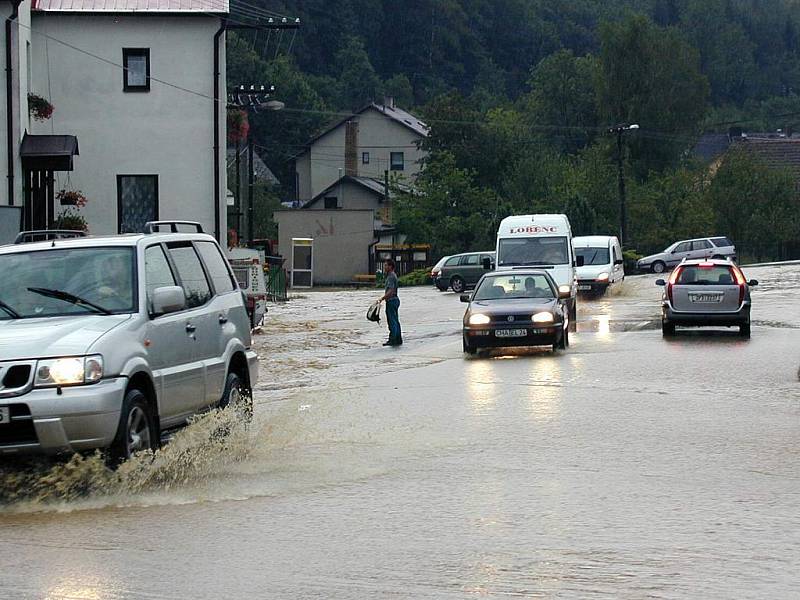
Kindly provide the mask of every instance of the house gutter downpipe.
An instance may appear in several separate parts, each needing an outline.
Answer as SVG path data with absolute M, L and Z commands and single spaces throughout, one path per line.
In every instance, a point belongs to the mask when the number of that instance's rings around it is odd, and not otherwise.
M 220 27 L 214 36 L 214 62 L 213 66 L 214 74 L 213 108 L 214 112 L 213 118 L 214 130 L 213 138 L 214 182 L 214 192 L 213 205 L 215 237 L 222 245 L 223 241 L 220 230 L 221 226 L 220 210 L 221 212 L 220 197 L 221 174 L 220 169 L 220 76 L 220 41 L 222 34 L 226 31 L 227 19 L 222 17 Z
M 14 146 L 15 142 L 14 138 L 13 121 L 13 78 L 11 38 L 12 24 L 19 16 L 19 7 L 22 0 L 12 0 L 12 14 L 6 19 L 5 27 L 6 92 L 7 134 L 7 174 L 8 196 L 8 206 L 14 206 Z

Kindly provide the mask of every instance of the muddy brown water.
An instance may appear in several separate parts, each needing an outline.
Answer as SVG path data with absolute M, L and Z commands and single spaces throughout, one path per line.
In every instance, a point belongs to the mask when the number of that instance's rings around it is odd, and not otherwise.
M 481 597 L 604 598 L 793 597 L 800 583 L 800 445 L 800 331 L 800 267 L 766 267 L 746 271 L 763 283 L 754 291 L 753 338 L 746 342 L 730 331 L 689 331 L 665 342 L 657 329 L 659 291 L 650 276 L 630 278 L 614 295 L 581 303 L 579 327 L 568 353 L 522 350 L 463 358 L 459 330 L 463 306 L 456 296 L 427 289 L 401 290 L 405 345 L 398 350 L 379 347 L 386 330 L 365 320 L 363 313 L 375 291 L 316 292 L 272 310 L 258 345 L 262 369 L 255 422 L 222 439 L 212 434 L 230 421 L 225 413 L 208 415 L 182 431 L 154 457 L 139 457 L 113 474 L 93 455 L 57 465 L 0 466 L 0 598 L 460 598 Z

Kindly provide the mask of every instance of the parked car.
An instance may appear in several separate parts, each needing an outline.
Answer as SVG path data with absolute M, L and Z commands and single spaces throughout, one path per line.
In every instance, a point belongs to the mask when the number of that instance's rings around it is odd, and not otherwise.
M 234 248 L 229 251 L 229 261 L 238 284 L 245 297 L 245 304 L 252 328 L 261 324 L 267 311 L 267 288 L 264 273 L 264 266 L 261 252 L 255 249 L 239 248 Z
M 567 304 L 570 295 L 568 289 L 560 292 L 554 279 L 546 270 L 520 269 L 512 271 L 496 271 L 483 276 L 472 295 L 466 294 L 461 296 L 461 301 L 469 304 L 463 319 L 463 349 L 465 353 L 474 354 L 481 348 L 529 346 L 551 346 L 553 350 L 566 349 L 569 344 L 569 310 Z
M 661 279 L 657 280 L 657 285 L 664 287 L 662 302 L 662 331 L 664 336 L 673 336 L 677 326 L 738 326 L 742 337 L 749 337 L 751 330 L 750 320 L 751 304 L 750 288 L 759 284 L 757 280 L 747 281 L 740 268 L 728 260 L 684 260 L 672 273 L 668 281 Z
M 449 288 L 446 286 L 442 287 L 442 283 L 439 279 L 439 275 L 443 266 L 451 256 L 445 256 L 438 261 L 431 270 L 430 276 L 432 281 L 434 285 L 438 290 L 444 292 Z
M 625 276 L 623 265 L 623 257 L 620 242 L 616 236 L 583 236 L 573 238 L 573 246 L 575 251 L 576 259 L 582 259 L 583 265 L 576 268 L 579 293 L 601 295 L 605 293 L 608 288 L 624 280 Z
M 495 260 L 495 253 L 490 251 L 459 254 L 449 257 L 442 266 L 435 281 L 437 287 L 443 291 L 450 288 L 456 293 L 461 293 L 467 289 L 474 287 L 487 270 L 486 266 L 493 268 Z
M 737 258 L 735 246 L 727 237 L 716 236 L 676 242 L 666 248 L 663 252 L 651 255 L 638 260 L 637 269 L 661 273 L 676 266 L 685 259 L 724 259 L 728 258 L 735 262 Z
M 210 408 L 238 405 L 245 419 L 252 408 L 247 400 L 258 373 L 257 355 L 251 348 L 250 326 L 241 292 L 216 240 L 203 232 L 200 224 L 189 224 L 197 232 L 185 233 L 160 232 L 161 223 L 149 223 L 146 234 L 65 239 L 0 246 L 0 279 L 15 283 L 0 290 L 0 454 L 55 453 L 105 449 L 111 462 L 115 464 L 140 451 L 158 448 L 161 431 L 185 424 L 189 418 Z

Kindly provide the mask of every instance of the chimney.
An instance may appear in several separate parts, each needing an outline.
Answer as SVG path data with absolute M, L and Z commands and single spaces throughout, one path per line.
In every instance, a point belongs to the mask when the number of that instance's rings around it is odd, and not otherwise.
M 395 109 L 395 101 L 393 96 L 384 96 L 384 99 L 383 104 L 385 108 Z

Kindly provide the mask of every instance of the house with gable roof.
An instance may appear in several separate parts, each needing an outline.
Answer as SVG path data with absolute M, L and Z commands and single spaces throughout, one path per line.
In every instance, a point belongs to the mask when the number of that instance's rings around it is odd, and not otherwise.
M 3 97 L 9 118 L 4 131 L 2 169 L 8 185 L 0 203 L 19 212 L 23 229 L 51 229 L 61 213 L 72 208 L 59 202 L 58 191 L 81 191 L 88 201 L 80 211 L 93 235 L 140 232 L 147 221 L 165 219 L 201 221 L 206 232 L 220 236 L 226 231 L 225 106 L 225 19 L 229 12 L 229 0 L 11 0 L 11 9 L 10 36 L 3 39 L 12 62 L 6 65 L 7 87 L 14 92 Z M 29 93 L 46 100 L 54 107 L 51 117 L 39 121 L 28 110 Z

